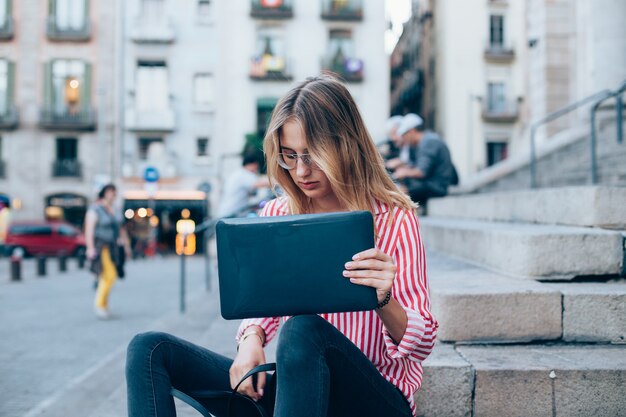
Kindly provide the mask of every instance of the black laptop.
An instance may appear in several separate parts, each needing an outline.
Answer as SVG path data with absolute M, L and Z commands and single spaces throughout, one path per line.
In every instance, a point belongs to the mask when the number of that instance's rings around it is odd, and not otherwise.
M 220 220 L 216 227 L 221 312 L 224 319 L 232 319 L 371 310 L 378 304 L 375 289 L 351 283 L 343 274 L 345 263 L 351 260 L 353 255 L 374 246 L 373 216 L 367 211 L 346 212 L 305 215 L 228 219 Z

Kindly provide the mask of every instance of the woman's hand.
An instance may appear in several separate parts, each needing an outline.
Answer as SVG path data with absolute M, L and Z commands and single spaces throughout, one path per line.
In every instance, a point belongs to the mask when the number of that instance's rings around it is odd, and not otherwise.
M 255 367 L 266 363 L 265 355 L 260 338 L 256 336 L 248 336 L 239 346 L 239 350 L 230 369 L 230 378 L 231 388 L 235 388 L 243 376 L 249 371 Z M 238 387 L 238 392 L 247 396 L 257 401 L 262 397 L 266 381 L 266 374 L 263 372 L 257 374 L 256 392 L 253 385 L 253 376 L 247 379 Z
M 95 259 L 96 255 L 96 252 L 95 247 L 91 246 L 90 246 L 86 248 L 86 258 L 90 260 L 91 260 Z
M 354 255 L 352 261 L 346 263 L 343 275 L 351 280 L 351 282 L 360 285 L 369 286 L 376 289 L 377 297 L 379 303 L 383 301 L 392 288 L 396 273 L 396 267 L 393 258 L 377 248 L 372 248 Z

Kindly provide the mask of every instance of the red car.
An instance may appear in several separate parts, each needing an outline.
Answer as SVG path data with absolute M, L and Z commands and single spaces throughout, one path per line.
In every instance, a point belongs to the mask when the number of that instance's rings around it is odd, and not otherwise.
M 85 239 L 83 233 L 76 227 L 68 223 L 60 221 L 49 222 L 43 221 L 15 221 L 9 226 L 4 244 L 6 255 L 10 256 L 16 248 L 21 248 L 24 252 L 24 256 L 59 256 L 63 255 L 72 256 L 84 256 L 85 250 Z

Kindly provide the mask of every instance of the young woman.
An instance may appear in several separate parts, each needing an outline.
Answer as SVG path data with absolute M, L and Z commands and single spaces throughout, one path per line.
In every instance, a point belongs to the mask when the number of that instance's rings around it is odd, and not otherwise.
M 110 319 L 108 301 L 110 292 L 118 276 L 117 265 L 120 260 L 119 246 L 123 244 L 127 257 L 131 254 L 127 236 L 114 213 L 113 205 L 116 197 L 116 187 L 112 184 L 107 184 L 99 191 L 97 201 L 89 207 L 85 219 L 86 256 L 92 262 L 91 269 L 97 277 L 97 288 L 94 303 L 94 312 L 99 319 Z
M 286 196 L 269 202 L 261 214 L 266 216 L 360 210 L 370 210 L 375 218 L 376 247 L 357 254 L 346 263 L 344 276 L 356 285 L 364 285 L 376 288 L 379 304 L 375 311 L 298 316 L 285 320 L 277 345 L 277 386 L 275 396 L 266 391 L 266 377 L 260 374 L 255 387 L 249 377 L 238 390 L 274 410 L 274 416 L 415 416 L 413 397 L 422 380 L 422 363 L 434 346 L 437 324 L 430 311 L 425 257 L 413 204 L 392 182 L 350 94 L 340 82 L 327 74 L 303 81 L 283 97 L 274 111 L 264 143 L 269 177 L 284 190 Z M 192 395 L 195 390 L 227 390 L 235 386 L 247 371 L 265 362 L 264 347 L 277 333 L 280 318 L 244 319 L 237 334 L 238 352 L 234 361 L 161 332 L 137 335 L 129 345 L 127 361 L 129 416 L 175 416 L 171 387 Z M 224 403 L 203 403 L 216 416 L 224 415 Z

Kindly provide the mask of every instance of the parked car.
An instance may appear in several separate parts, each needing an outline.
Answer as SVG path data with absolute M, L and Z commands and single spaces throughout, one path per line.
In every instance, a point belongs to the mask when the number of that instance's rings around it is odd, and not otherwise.
M 64 255 L 81 257 L 85 255 L 85 239 L 82 231 L 70 224 L 62 221 L 17 221 L 10 224 L 7 233 L 4 245 L 6 255 L 11 256 L 16 248 L 21 248 L 24 252 L 24 256 L 59 256 Z

